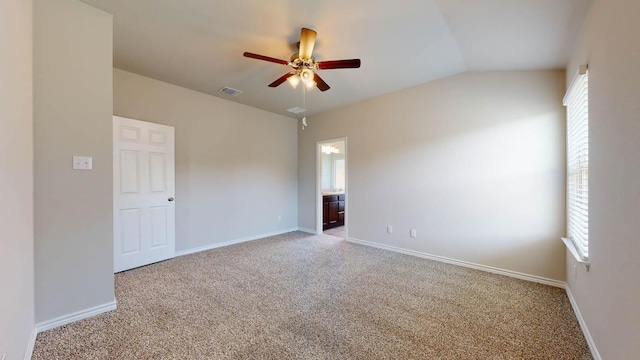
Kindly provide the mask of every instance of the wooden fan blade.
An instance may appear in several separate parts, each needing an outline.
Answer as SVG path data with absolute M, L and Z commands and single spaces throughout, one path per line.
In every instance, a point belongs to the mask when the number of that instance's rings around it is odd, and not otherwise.
M 361 59 L 349 59 L 347 60 L 340 60 L 328 61 L 316 62 L 318 69 L 323 70 L 329 69 L 352 68 L 359 68 L 361 64 Z
M 270 87 L 276 87 L 280 85 L 285 82 L 288 78 L 294 75 L 295 74 L 289 73 L 287 73 L 268 85 Z
M 248 52 L 243 52 L 243 56 L 260 60 L 272 62 L 284 65 L 288 65 L 287 61 L 274 58 L 262 55 L 252 53 Z
M 314 80 L 316 83 L 319 90 L 324 91 L 329 90 L 330 88 L 330 86 L 320 77 L 316 74 L 314 72 Z
M 299 50 L 299 57 L 304 60 L 311 59 L 312 54 L 314 47 L 317 34 L 315 31 L 307 28 L 302 28 L 301 30 Z

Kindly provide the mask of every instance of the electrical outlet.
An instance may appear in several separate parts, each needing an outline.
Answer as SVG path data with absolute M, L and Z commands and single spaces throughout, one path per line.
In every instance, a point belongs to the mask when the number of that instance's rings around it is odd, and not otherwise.
M 410 237 L 415 238 L 417 237 L 417 230 L 415 229 L 411 229 L 410 232 Z
M 387 233 L 391 234 L 393 233 L 393 229 L 392 226 L 387 226 Z
M 277 218 L 278 221 L 282 221 L 282 217 L 280 214 Z

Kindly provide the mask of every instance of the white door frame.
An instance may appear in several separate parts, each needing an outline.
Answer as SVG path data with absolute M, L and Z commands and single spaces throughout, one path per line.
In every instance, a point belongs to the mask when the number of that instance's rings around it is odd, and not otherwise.
M 345 238 L 348 238 L 348 234 L 349 226 L 348 228 L 349 217 L 348 204 L 350 196 L 349 195 L 349 183 L 348 176 L 349 178 L 348 143 L 348 137 L 343 137 L 326 140 L 317 141 L 316 146 L 316 226 L 316 234 L 323 234 L 322 226 L 323 216 L 322 189 L 322 145 L 337 142 L 344 141 L 345 145 L 345 226 Z

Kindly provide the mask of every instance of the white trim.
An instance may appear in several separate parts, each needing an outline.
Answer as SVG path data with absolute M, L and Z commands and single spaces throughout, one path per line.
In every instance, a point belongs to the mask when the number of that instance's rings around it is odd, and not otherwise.
M 27 349 L 25 353 L 24 359 L 27 360 L 31 360 L 34 348 L 37 335 L 37 328 L 34 327 L 31 337 L 29 341 Z
M 223 242 L 211 244 L 199 247 L 184 250 L 176 251 L 175 256 L 177 257 L 200 252 L 214 249 L 227 246 L 241 243 L 261 239 L 267 237 L 278 235 L 295 231 L 299 230 L 299 228 L 292 228 L 290 229 L 280 230 L 268 233 L 265 233 L 247 237 L 236 239 L 231 240 Z
M 36 324 L 36 332 L 39 333 L 65 325 L 74 322 L 84 319 L 88 318 L 110 311 L 117 309 L 117 302 L 115 299 L 111 302 L 107 303 L 83 310 L 79 311 L 66 315 L 46 321 Z
M 589 347 L 594 360 L 600 360 L 602 359 L 597 349 L 594 341 L 587 327 L 586 323 L 583 318 L 576 302 L 571 292 L 569 285 L 567 284 L 565 288 L 568 297 L 571 305 L 579 323 L 581 329 L 585 337 L 587 343 Z
M 542 277 L 518 272 L 469 262 L 421 252 L 382 244 L 351 238 L 345 239 L 350 242 L 372 247 L 419 257 L 460 266 L 474 269 L 496 274 L 503 275 L 524 280 L 561 288 L 566 288 L 566 282 Z
M 578 263 L 583 265 L 584 266 L 586 271 L 589 271 L 590 265 L 589 261 L 588 260 L 581 257 L 574 243 L 574 242 L 567 238 L 563 237 L 561 237 L 561 239 L 564 243 L 569 251 L 573 256 Z
M 303 232 L 315 235 L 317 235 L 317 231 L 313 229 L 304 228 L 300 227 L 298 227 L 297 230 Z

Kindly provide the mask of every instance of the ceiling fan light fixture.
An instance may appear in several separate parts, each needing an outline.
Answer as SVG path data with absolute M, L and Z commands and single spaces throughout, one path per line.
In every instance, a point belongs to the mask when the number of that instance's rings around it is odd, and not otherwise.
M 301 80 L 305 83 L 305 85 L 309 86 L 309 84 L 313 85 L 314 79 L 314 73 L 310 69 L 306 68 L 305 69 L 301 71 L 300 76 Z
M 296 89 L 301 80 L 299 76 L 300 75 L 295 74 L 295 75 L 290 76 L 287 80 L 291 86 L 295 89 Z

